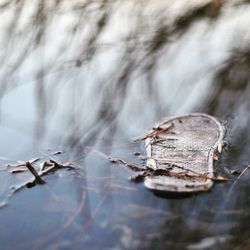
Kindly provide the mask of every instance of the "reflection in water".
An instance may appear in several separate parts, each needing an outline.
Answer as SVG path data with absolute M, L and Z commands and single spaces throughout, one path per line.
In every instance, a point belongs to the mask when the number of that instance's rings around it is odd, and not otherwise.
M 249 1 L 227 1 L 214 0 L 185 2 L 161 1 L 66 1 L 62 0 L 46 1 L 38 0 L 31 2 L 21 0 L 0 2 L 1 28 L 0 46 L 1 144 L 1 155 L 14 159 L 28 159 L 40 154 L 42 150 L 53 146 L 62 148 L 67 152 L 61 160 L 76 159 L 82 170 L 77 172 L 57 174 L 48 177 L 48 185 L 21 192 L 12 197 L 12 203 L 0 212 L 1 222 L 6 226 L 1 229 L 1 241 L 7 249 L 13 249 L 22 242 L 21 248 L 33 247 L 51 249 L 66 248 L 82 249 L 82 245 L 90 249 L 149 249 L 184 248 L 209 237 L 221 236 L 227 239 L 221 248 L 231 244 L 238 247 L 249 247 L 249 232 L 247 224 L 250 215 L 246 211 L 249 206 L 249 172 L 236 186 L 230 199 L 225 200 L 231 183 L 218 185 L 209 193 L 185 199 L 163 199 L 155 196 L 140 186 L 127 181 L 131 173 L 107 162 L 90 150 L 94 148 L 133 161 L 141 161 L 132 155 L 133 151 L 142 151 L 141 145 L 130 143 L 131 139 L 140 134 L 163 116 L 199 111 L 209 113 L 228 121 L 228 139 L 232 145 L 219 167 L 226 173 L 229 168 L 242 168 L 249 160 L 248 146 L 250 139 L 249 123 L 250 65 L 249 40 Z M 18 181 L 3 171 L 1 175 L 1 200 L 5 199 L 9 189 L 9 183 Z M 18 229 L 14 224 L 22 224 L 23 232 Z M 11 241 L 13 234 L 17 236 L 16 241 Z M 46 232 L 46 240 L 39 237 Z M 32 223 L 42 225 L 37 228 Z M 41 223 L 41 216 L 45 218 Z M 25 235 L 32 235 L 31 239 Z

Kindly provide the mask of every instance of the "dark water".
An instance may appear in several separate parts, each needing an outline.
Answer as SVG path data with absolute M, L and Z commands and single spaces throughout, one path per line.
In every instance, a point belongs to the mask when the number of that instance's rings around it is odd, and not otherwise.
M 1 32 L 0 43 L 0 93 L 1 97 L 0 144 L 1 165 L 0 180 L 0 202 L 2 206 L 0 213 L 0 249 L 187 249 L 250 249 L 250 196 L 249 171 L 232 187 L 235 176 L 229 175 L 232 169 L 244 170 L 250 159 L 249 145 L 250 141 L 249 115 L 250 101 L 250 62 L 249 1 L 196 1 L 190 2 L 174 1 L 65 1 L 61 0 L 47 1 L 37 0 L 31 1 L 0 1 Z M 139 184 L 131 183 L 128 178 L 135 173 L 107 161 L 99 152 L 118 157 L 130 162 L 143 163 L 133 152 L 145 154 L 142 143 L 131 143 L 133 138 L 142 134 L 163 116 L 184 114 L 191 112 L 204 112 L 214 115 L 227 122 L 227 140 L 230 144 L 229 151 L 224 153 L 217 166 L 219 172 L 233 180 L 225 183 L 216 184 L 210 192 L 183 199 L 158 197 Z M 49 150 L 63 150 L 64 154 L 52 157 L 59 161 L 75 161 L 81 169 L 71 171 L 61 170 L 45 177 L 47 184 L 23 189 L 8 198 L 12 186 L 31 178 L 28 174 L 10 174 L 6 166 L 16 160 L 27 160 L 43 156 Z

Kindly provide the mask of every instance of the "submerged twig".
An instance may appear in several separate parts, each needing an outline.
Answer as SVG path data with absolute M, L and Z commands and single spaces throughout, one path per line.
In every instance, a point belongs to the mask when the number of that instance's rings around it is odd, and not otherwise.
M 250 164 L 248 164 L 245 168 L 235 180 L 230 188 L 228 192 L 228 194 L 229 196 L 235 186 L 239 180 L 245 173 L 249 168 L 250 170 Z
M 231 196 L 233 190 L 235 186 L 239 180 L 245 173 L 249 168 L 250 170 L 250 164 L 248 164 L 238 177 L 237 177 L 227 192 L 225 196 L 224 203 L 223 203 L 221 208 L 219 212 L 220 214 L 223 213 L 224 213 L 226 205 L 228 202 Z
M 45 165 L 50 166 L 47 169 L 43 170 L 40 174 L 40 176 L 44 176 L 51 172 L 55 172 L 56 171 L 59 169 L 67 168 L 70 169 L 76 169 L 77 165 L 73 162 L 59 163 L 53 160 L 49 160 L 51 161 L 45 161 Z
M 135 164 L 126 162 L 126 161 L 120 158 L 111 156 L 106 154 L 105 153 L 100 151 L 101 150 L 95 150 L 93 151 L 104 157 L 108 160 L 113 163 L 117 163 L 118 165 L 123 166 L 133 171 L 140 172 L 138 171 L 143 171 L 146 169 L 141 167 L 140 167 Z
M 131 177 L 130 180 L 136 182 L 141 182 L 147 176 L 152 176 L 163 175 L 171 177 L 183 178 L 202 179 L 216 181 L 228 181 L 228 179 L 223 177 L 211 177 L 204 175 L 202 175 L 194 171 L 189 170 L 195 174 L 188 174 L 187 172 L 183 173 L 174 173 L 170 171 L 167 169 L 157 169 L 146 167 L 148 168 L 142 168 L 134 164 L 129 163 L 122 159 L 115 157 L 107 155 L 99 150 L 95 150 L 96 152 L 112 162 L 112 163 L 116 163 L 119 165 L 124 166 L 129 169 L 137 172 L 141 172 L 137 175 Z M 189 171 L 182 167 L 174 164 L 170 164 L 170 166 L 180 168 L 184 170 Z

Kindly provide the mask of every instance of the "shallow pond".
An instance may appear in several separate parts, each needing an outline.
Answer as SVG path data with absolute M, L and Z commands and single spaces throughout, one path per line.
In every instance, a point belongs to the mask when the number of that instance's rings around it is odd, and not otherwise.
M 250 170 L 234 183 L 237 177 L 229 173 L 231 169 L 243 171 L 249 162 L 250 122 L 250 62 L 249 1 L 194 1 L 188 2 L 158 1 L 72 1 L 60 0 L 48 1 L 38 0 L 31 2 L 20 1 L 0 1 L 1 30 L 0 45 L 0 93 L 1 97 L 0 138 L 0 207 L 0 249 L 190 249 L 250 249 L 250 183 Z M 128 180 L 135 173 L 107 160 L 106 156 L 111 155 L 142 166 L 145 162 L 139 158 L 145 154 L 143 142 L 134 143 L 132 139 L 142 134 L 162 117 L 182 114 L 192 112 L 204 112 L 216 116 L 227 123 L 227 140 L 230 145 L 217 164 L 217 171 L 231 180 L 216 184 L 211 191 L 189 197 L 160 197 L 144 188 L 143 184 L 134 183 Z M 79 167 L 73 170 L 63 169 L 45 177 L 46 184 L 22 189 L 11 195 L 14 187 L 33 177 L 28 173 L 11 174 L 6 166 L 19 160 L 26 161 L 36 157 L 47 159 L 52 158 L 59 162 L 75 162 Z M 52 155 L 60 150 L 64 153 Z

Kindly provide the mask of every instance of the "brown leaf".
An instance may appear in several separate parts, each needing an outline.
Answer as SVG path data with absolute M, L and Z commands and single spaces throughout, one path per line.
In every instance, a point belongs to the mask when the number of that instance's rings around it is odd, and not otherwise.
M 217 161 L 219 160 L 219 158 L 218 154 L 214 154 L 214 160 Z

